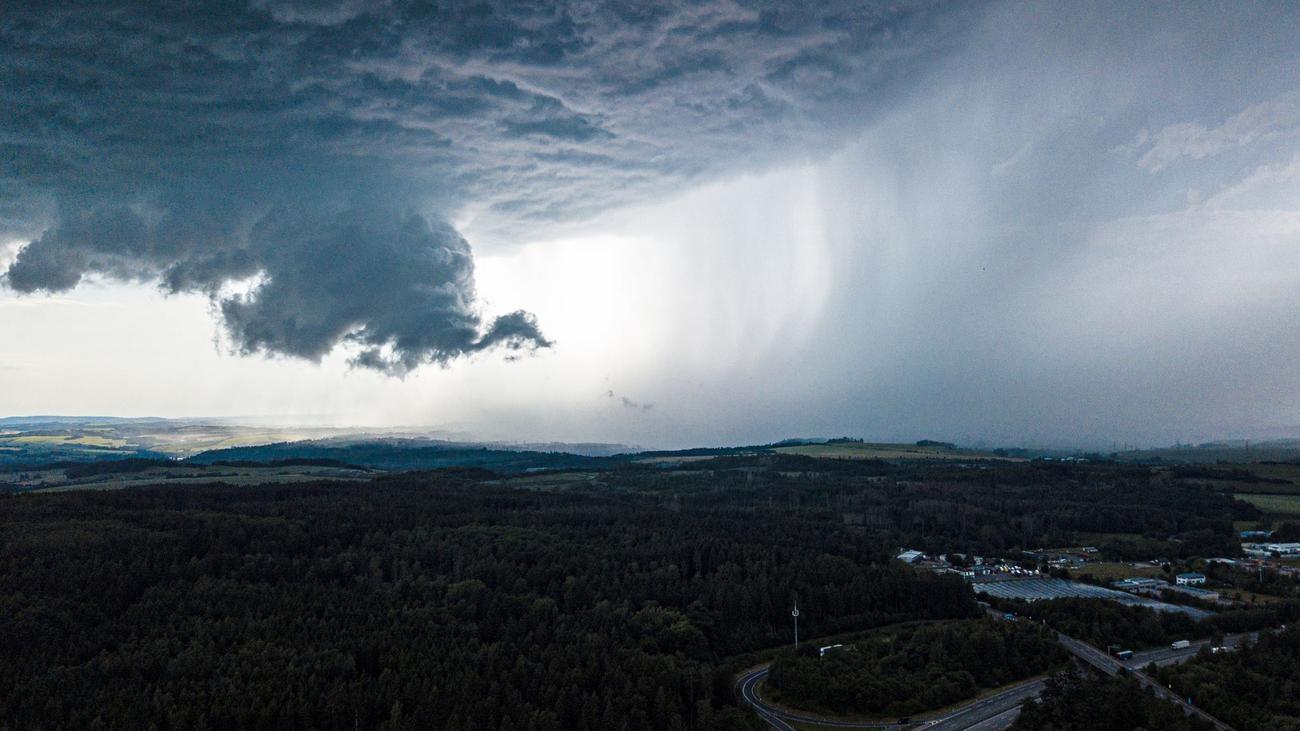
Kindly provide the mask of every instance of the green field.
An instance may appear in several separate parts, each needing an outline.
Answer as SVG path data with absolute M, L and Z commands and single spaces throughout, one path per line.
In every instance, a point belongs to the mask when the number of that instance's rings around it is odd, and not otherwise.
M 1287 515 L 1300 515 L 1300 495 L 1280 494 L 1236 493 L 1235 498 L 1251 503 L 1265 512 Z
M 1268 463 L 1266 464 L 1254 464 L 1248 465 L 1248 469 L 1258 476 L 1263 478 L 1287 480 L 1294 484 L 1300 485 L 1300 464 L 1278 463 Z
M 1145 563 L 1136 565 L 1123 562 L 1098 562 L 1096 563 L 1089 563 L 1080 568 L 1070 570 L 1071 577 L 1077 577 L 1084 574 L 1089 574 L 1098 579 L 1106 582 L 1133 577 L 1163 577 L 1164 573 L 1161 567 Z
M 51 469 L 0 473 L 0 487 L 28 491 L 111 490 L 148 485 L 194 485 L 218 482 L 233 485 L 256 485 L 270 483 L 291 483 L 319 480 L 369 480 L 378 472 L 331 466 L 301 465 L 240 467 L 209 465 L 178 465 L 173 467 L 155 467 L 137 472 L 94 475 L 77 479 L 69 479 L 62 469 Z
M 14 437 L 7 437 L 10 442 L 17 445 L 30 444 L 55 445 L 65 446 L 69 445 L 114 448 L 119 448 L 126 445 L 126 440 L 106 437 L 97 435 L 25 435 Z
M 909 459 L 944 460 L 987 460 L 1006 459 L 988 452 L 931 445 L 849 442 L 784 446 L 776 448 L 775 452 L 821 458 L 850 459 L 884 459 L 888 460 Z

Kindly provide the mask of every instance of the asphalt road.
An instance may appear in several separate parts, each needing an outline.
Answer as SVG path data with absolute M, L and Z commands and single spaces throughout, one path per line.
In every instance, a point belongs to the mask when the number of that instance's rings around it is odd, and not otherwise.
M 1097 648 L 1059 633 L 1057 637 L 1059 643 L 1077 657 L 1108 675 L 1115 675 L 1121 670 L 1126 670 L 1145 687 L 1150 688 L 1156 697 L 1169 700 L 1182 707 L 1185 712 L 1198 716 L 1210 722 L 1220 731 L 1232 731 L 1231 727 L 1188 703 L 1185 699 L 1174 694 L 1137 669 L 1129 667 Z
M 767 704 L 757 693 L 757 686 L 768 673 L 767 665 L 745 674 L 737 683 L 742 699 L 773 727 L 782 731 L 795 731 L 789 722 L 799 722 L 832 728 L 863 729 L 898 729 L 913 727 L 927 731 L 1002 731 L 1014 722 L 1023 703 L 1039 694 L 1044 686 L 1043 680 L 1031 680 L 979 699 L 940 716 L 918 716 L 906 724 L 885 721 L 869 722 L 834 721 L 807 714 L 789 712 Z M 1211 721 L 1219 731 L 1233 731 L 1230 727 L 1190 704 L 1142 673 L 1140 669 L 1153 662 L 1160 666 L 1176 664 L 1192 659 L 1209 640 L 1200 640 L 1183 649 L 1163 648 L 1136 653 L 1124 663 L 1093 646 L 1057 632 L 1057 642 L 1082 661 L 1109 675 L 1126 670 L 1158 697 L 1167 699 L 1181 706 L 1185 711 Z M 1227 636 L 1224 640 L 1224 647 L 1234 647 L 1246 639 L 1254 640 L 1258 633 Z M 984 604 L 987 613 L 998 619 L 1003 619 L 1003 614 Z
M 929 719 L 924 728 L 928 731 L 1000 731 L 1008 727 L 1018 715 L 1020 706 L 1028 700 L 1037 696 L 1044 688 L 1044 680 L 1032 680 L 1002 691 L 994 695 L 977 700 L 940 717 Z
M 1020 714 L 1020 706 L 1016 706 L 984 721 L 966 727 L 966 731 L 1003 731 L 1008 728 L 1013 724 Z
M 776 729 L 793 730 L 788 721 L 803 722 L 835 728 L 873 728 L 877 729 L 892 728 L 905 728 L 897 724 L 885 722 L 862 723 L 852 722 L 840 722 L 823 719 L 812 715 L 793 713 L 768 705 L 757 693 L 757 685 L 769 673 L 766 665 L 743 676 L 738 683 L 742 700 L 754 708 L 759 715 Z
M 885 721 L 865 722 L 835 721 L 808 714 L 794 713 L 769 705 L 757 694 L 757 685 L 768 673 L 767 667 L 763 666 L 744 675 L 737 683 L 743 701 L 753 707 L 760 716 L 775 728 L 785 731 L 792 729 L 788 722 L 802 722 L 830 728 L 863 729 L 899 729 L 911 727 L 923 728 L 927 731 L 1000 731 L 1011 724 L 1020 705 L 1042 691 L 1043 681 L 1036 679 L 1010 687 L 990 696 L 984 697 L 939 716 L 915 717 L 907 724 Z
M 1188 648 L 1177 650 L 1169 648 L 1163 648 L 1134 653 L 1133 657 L 1123 663 L 1131 669 L 1140 669 L 1153 662 L 1158 666 L 1166 666 L 1178 664 L 1185 662 L 1195 657 L 1201 648 L 1210 644 L 1210 640 L 1193 641 Z M 1258 637 L 1258 633 L 1225 636 L 1223 643 L 1223 647 L 1234 648 L 1244 640 L 1254 641 Z

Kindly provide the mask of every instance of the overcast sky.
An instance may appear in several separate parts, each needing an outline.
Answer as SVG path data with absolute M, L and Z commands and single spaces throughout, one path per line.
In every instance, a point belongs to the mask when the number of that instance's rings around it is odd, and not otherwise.
M 616 441 L 651 446 L 745 443 L 812 435 L 1092 447 L 1300 433 L 1300 7 L 1293 3 L 790 3 L 506 2 L 437 10 L 432 4 L 349 0 L 257 0 L 251 3 L 5 3 L 0 28 L 0 413 L 272 417 L 329 424 L 452 428 L 494 438 Z

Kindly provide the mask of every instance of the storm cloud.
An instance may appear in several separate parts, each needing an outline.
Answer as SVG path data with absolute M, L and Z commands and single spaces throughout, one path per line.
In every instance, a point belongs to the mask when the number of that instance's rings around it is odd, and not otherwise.
M 81 410 L 98 404 L 171 413 L 319 413 L 392 424 L 440 421 L 479 425 L 501 437 L 615 439 L 632 444 L 763 443 L 795 434 L 1111 446 L 1236 435 L 1294 434 L 1300 421 L 1300 13 L 1293 3 L 359 2 L 354 0 L 250 0 L 248 3 L 7 3 L 0 14 L 0 303 L 5 342 L 29 365 L 5 375 L 9 408 Z M 355 368 L 400 375 L 494 351 L 471 367 L 413 373 L 406 379 L 338 378 L 349 359 Z M 214 358 L 204 318 L 212 313 L 226 351 L 287 356 L 289 363 Z M 28 297 L 111 280 L 74 297 Z M 221 378 L 240 383 L 240 397 L 208 386 Z M 148 288 L 181 295 L 159 306 Z M 97 300 L 101 308 L 55 305 L 58 301 Z M 163 377 L 140 363 L 176 363 Z
M 0 21 L 0 156 L 0 240 L 28 240 L 2 278 L 16 292 L 55 292 L 73 288 L 87 276 L 156 283 L 166 291 L 207 293 L 235 351 L 318 359 L 345 343 L 356 365 L 396 373 L 495 347 L 526 351 L 550 346 L 534 317 L 523 311 L 487 318 L 476 296 L 471 246 L 447 221 L 468 220 L 495 245 L 505 245 L 553 227 L 725 175 L 759 169 L 839 143 L 956 41 L 963 12 L 936 13 L 928 4 L 821 3 L 816 10 L 768 8 L 739 2 L 430 4 L 341 0 L 256 0 L 250 3 L 176 4 L 12 3 Z

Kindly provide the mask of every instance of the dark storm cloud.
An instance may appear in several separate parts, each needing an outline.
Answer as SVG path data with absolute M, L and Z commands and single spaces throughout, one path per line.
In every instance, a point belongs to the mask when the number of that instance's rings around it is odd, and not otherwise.
M 473 261 L 468 243 L 445 223 L 430 223 L 417 214 L 402 214 L 369 208 L 328 217 L 274 210 L 256 224 L 250 236 L 250 251 L 263 265 L 264 280 L 246 295 L 222 299 L 219 308 L 235 341 L 244 352 L 268 351 L 319 359 L 343 339 L 362 347 L 354 364 L 400 374 L 428 360 L 441 361 L 501 344 L 511 349 L 548 346 L 531 315 L 519 311 L 496 319 L 484 330 L 474 307 Z
M 504 3 L 448 6 L 343 0 L 255 0 L 250 4 L 9 4 L 0 20 L 0 152 L 0 236 L 29 240 L 3 278 L 19 292 L 66 290 L 90 274 L 128 281 L 158 281 L 168 292 L 198 291 L 212 296 L 236 350 L 319 359 L 340 343 L 351 343 L 357 365 L 397 372 L 498 346 L 525 350 L 549 345 L 530 314 L 519 312 L 484 321 L 476 304 L 471 247 L 444 221 L 470 209 L 493 241 L 508 242 L 551 225 L 679 189 L 685 183 L 753 169 L 833 144 L 901 89 L 950 44 L 962 18 L 917 4 L 826 3 L 774 11 L 739 2 L 669 3 Z M 252 290 L 232 295 L 230 284 L 252 278 Z

